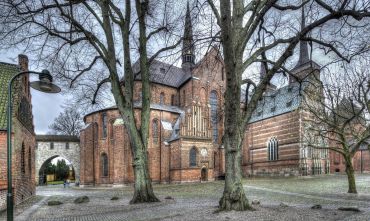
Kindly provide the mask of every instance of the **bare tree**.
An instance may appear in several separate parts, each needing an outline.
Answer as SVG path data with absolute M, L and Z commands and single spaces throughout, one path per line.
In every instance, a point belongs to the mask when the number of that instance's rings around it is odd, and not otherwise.
M 207 0 L 219 27 L 225 64 L 226 80 L 224 126 L 225 130 L 224 139 L 226 167 L 225 185 L 223 195 L 219 202 L 220 210 L 245 210 L 251 208 L 246 197 L 242 184 L 241 155 L 241 150 L 244 137 L 243 135 L 251 116 L 271 79 L 276 73 L 281 72 L 294 77 L 290 72 L 289 64 L 295 48 L 300 41 L 307 41 L 326 51 L 324 52 L 349 62 L 352 55 L 364 50 L 368 40 L 359 34 L 369 36 L 367 31 L 370 3 L 366 1 L 351 0 L 335 1 L 311 0 L 296 1 L 270 0 L 230 0 Z M 262 62 L 267 72 L 259 83 L 253 81 L 248 69 L 256 62 Z M 240 97 L 242 88 L 244 83 L 254 85 L 254 92 L 246 102 L 244 109 L 236 97 Z M 300 13 L 303 7 L 308 9 L 310 20 L 299 28 L 301 21 L 293 18 Z M 304 12 L 302 18 L 308 17 Z M 352 44 L 345 44 L 346 40 Z M 348 45 L 352 49 L 345 49 Z M 345 34 L 340 30 L 346 30 Z
M 55 118 L 53 123 L 49 126 L 49 129 L 51 129 L 53 134 L 69 135 L 74 136 L 79 136 L 81 130 L 83 126 L 82 116 L 81 115 L 75 108 L 72 108 L 68 107 L 70 108 L 65 108 L 63 112 L 62 112 Z
M 94 1 L 76 1 L 54 0 L 47 1 L 21 0 L 17 1 L 9 0 L 0 0 L 0 40 L 4 45 L 13 46 L 21 44 L 31 52 L 35 52 L 38 60 L 58 73 L 58 77 L 69 81 L 70 89 L 80 93 L 94 104 L 98 101 L 100 92 L 106 87 L 111 90 L 116 105 L 125 123 L 131 144 L 135 180 L 134 185 L 134 196 L 130 203 L 151 202 L 159 201 L 154 194 L 149 173 L 147 151 L 148 145 L 150 102 L 149 65 L 156 57 L 167 50 L 176 48 L 182 40 L 174 34 L 176 23 L 180 21 L 182 13 L 172 14 L 174 4 L 169 1 L 163 0 L 147 1 L 149 0 L 121 1 L 102 0 Z M 133 101 L 134 81 L 133 62 L 134 58 L 138 58 L 142 84 L 142 102 L 139 122 L 136 120 Z M 148 42 L 157 46 L 148 51 Z
M 370 106 L 370 74 L 366 66 L 357 64 L 356 68 L 350 67 L 343 70 L 343 73 L 329 74 L 326 76 L 329 81 L 323 85 L 322 95 L 314 97 L 311 92 L 308 92 L 304 104 L 304 108 L 309 114 L 304 123 L 305 125 L 304 141 L 307 146 L 313 150 L 330 150 L 340 154 L 345 161 L 346 172 L 348 179 L 348 193 L 357 193 L 354 170 L 352 160 L 356 152 L 360 149 L 361 145 L 366 145 L 370 136 L 370 120 L 369 116 Z

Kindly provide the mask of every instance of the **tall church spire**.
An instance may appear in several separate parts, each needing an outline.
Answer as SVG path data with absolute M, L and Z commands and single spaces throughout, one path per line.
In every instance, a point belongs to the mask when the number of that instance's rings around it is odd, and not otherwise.
M 297 64 L 296 67 L 300 66 L 309 62 L 310 60 L 308 50 L 308 46 L 306 41 L 301 40 L 300 43 L 300 50 L 299 59 Z M 302 6 L 301 24 L 301 32 L 305 27 L 305 17 L 304 6 Z
M 187 2 L 187 8 L 185 20 L 185 25 L 183 39 L 182 58 L 182 67 L 185 68 L 191 68 L 194 64 L 195 57 L 194 54 L 194 46 L 192 29 L 191 14 L 190 16 L 189 2 Z

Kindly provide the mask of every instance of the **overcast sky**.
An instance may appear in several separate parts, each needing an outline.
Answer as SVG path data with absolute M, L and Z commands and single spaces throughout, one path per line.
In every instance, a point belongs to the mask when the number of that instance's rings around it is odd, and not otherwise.
M 63 95 L 59 94 L 49 94 L 40 92 L 32 89 L 31 91 L 32 97 L 32 110 L 34 118 L 35 134 L 45 134 L 49 131 L 48 127 L 62 110 L 61 104 L 62 106 L 64 103 L 64 99 Z M 21 53 L 17 50 L 12 50 L 4 51 L 0 50 L 0 61 L 14 64 L 18 64 L 18 54 Z M 32 62 L 29 66 L 29 70 L 36 71 L 41 71 L 42 68 L 34 69 Z M 31 79 L 31 81 L 39 79 L 34 75 Z

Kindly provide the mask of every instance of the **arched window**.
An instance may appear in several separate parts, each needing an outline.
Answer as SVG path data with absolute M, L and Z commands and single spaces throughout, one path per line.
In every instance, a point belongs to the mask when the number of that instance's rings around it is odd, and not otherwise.
M 171 105 L 174 106 L 175 104 L 175 95 L 172 94 L 171 97 Z
M 21 173 L 24 174 L 25 172 L 25 148 L 24 143 L 22 143 L 21 150 Z
M 102 137 L 105 138 L 106 138 L 107 134 L 107 114 L 104 112 L 102 115 Z
M 102 175 L 103 177 L 107 177 L 108 175 L 108 157 L 106 153 L 102 153 L 101 156 L 101 167 Z
M 155 118 L 152 122 L 152 134 L 153 142 L 154 144 L 158 144 L 158 120 L 156 119 Z
M 109 132 L 110 136 L 110 139 L 113 139 L 114 137 L 114 120 L 111 120 L 110 123 L 110 128 Z
M 161 92 L 160 95 L 160 104 L 164 104 L 165 102 L 165 96 L 163 92 Z
M 274 137 L 269 140 L 267 149 L 268 151 L 268 160 L 271 161 L 278 160 L 279 155 L 278 152 L 279 148 L 278 150 L 278 139 L 277 141 L 276 137 Z
M 218 99 L 217 92 L 215 91 L 211 91 L 210 98 L 211 117 L 211 122 L 213 134 L 213 142 L 217 142 L 218 140 Z
M 183 92 L 183 98 L 182 96 L 183 102 L 183 106 L 187 105 L 185 104 L 186 102 L 186 93 L 184 89 Z
M 190 150 L 189 155 L 189 166 L 192 167 L 196 166 L 197 165 L 196 160 L 196 158 L 197 152 L 195 147 L 194 147 Z
M 28 162 L 29 176 L 32 176 L 32 158 L 31 145 L 29 148 L 28 158 Z

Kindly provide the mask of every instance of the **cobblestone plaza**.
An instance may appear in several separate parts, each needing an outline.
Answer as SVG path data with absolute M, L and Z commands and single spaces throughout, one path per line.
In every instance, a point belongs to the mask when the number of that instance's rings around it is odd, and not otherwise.
M 358 175 L 357 180 L 359 195 L 346 194 L 347 186 L 346 177 L 339 175 L 332 175 L 319 177 L 272 178 L 247 179 L 243 181 L 248 199 L 252 202 L 255 211 L 233 212 L 217 212 L 218 200 L 222 193 L 223 185 L 222 181 L 192 184 L 155 185 L 154 189 L 162 202 L 157 203 L 129 205 L 129 201 L 132 196 L 132 187 L 114 188 L 85 188 L 81 189 L 75 187 L 65 188 L 59 185 L 38 187 L 36 197 L 18 206 L 16 212 L 16 220 L 39 220 L 46 221 L 53 220 L 57 221 L 68 220 L 178 220 L 314 220 L 370 220 L 370 214 L 369 199 L 370 201 L 369 175 Z M 74 200 L 80 196 L 89 196 L 90 202 L 75 205 Z M 341 207 L 359 208 L 360 212 L 337 210 Z M 46 205 L 51 201 L 59 201 L 64 204 L 53 206 Z M 314 205 L 321 205 L 323 209 L 310 209 Z M 5 213 L 0 214 L 0 220 L 5 219 Z M 118 200 L 111 200 L 116 196 Z M 260 204 L 256 205 L 258 200 Z

